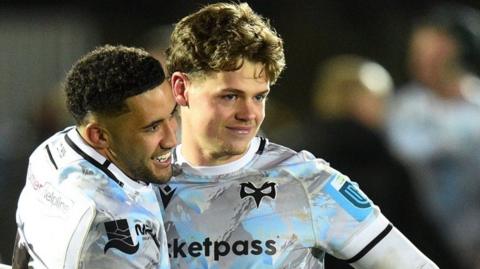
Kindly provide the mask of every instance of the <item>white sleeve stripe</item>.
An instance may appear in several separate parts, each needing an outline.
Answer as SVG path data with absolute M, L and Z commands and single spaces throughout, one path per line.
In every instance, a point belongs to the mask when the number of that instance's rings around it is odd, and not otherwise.
M 345 262 L 349 263 L 353 263 L 359 260 L 364 256 L 376 245 L 384 238 L 385 238 L 388 233 L 392 230 L 393 226 L 389 223 L 386 228 L 379 234 L 369 243 L 359 252 L 356 255 L 349 259 L 345 260 Z

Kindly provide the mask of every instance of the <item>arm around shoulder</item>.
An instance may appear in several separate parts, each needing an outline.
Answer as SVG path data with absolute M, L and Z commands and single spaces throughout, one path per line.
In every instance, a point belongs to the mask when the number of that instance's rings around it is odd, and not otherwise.
M 89 199 L 74 191 L 67 190 L 47 183 L 36 189 L 27 187 L 23 191 L 19 203 L 19 208 L 17 211 L 17 221 L 18 231 L 20 238 L 20 244 L 28 249 L 28 253 L 31 258 L 30 264 L 35 268 L 77 268 L 79 261 L 84 238 L 86 237 L 96 213 L 95 204 Z

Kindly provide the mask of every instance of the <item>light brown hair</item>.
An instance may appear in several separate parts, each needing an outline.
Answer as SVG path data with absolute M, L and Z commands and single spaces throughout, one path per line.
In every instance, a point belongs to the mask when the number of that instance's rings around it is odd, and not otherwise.
M 206 75 L 211 72 L 232 71 L 240 69 L 245 60 L 263 64 L 267 76 L 271 84 L 275 83 L 285 66 L 285 60 L 282 40 L 267 20 L 252 10 L 247 3 L 236 4 L 232 3 L 217 3 L 203 7 L 198 11 L 184 18 L 177 24 L 171 36 L 170 45 L 166 52 L 168 76 L 177 71 L 192 74 Z

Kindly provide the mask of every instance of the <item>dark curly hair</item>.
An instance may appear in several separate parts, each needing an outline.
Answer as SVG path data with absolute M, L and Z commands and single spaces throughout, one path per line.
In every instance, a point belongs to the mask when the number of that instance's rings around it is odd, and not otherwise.
M 165 80 L 165 75 L 159 61 L 142 49 L 122 46 L 104 45 L 106 46 L 99 47 L 85 55 L 76 62 L 68 73 L 64 84 L 67 100 L 67 108 L 73 116 L 78 124 L 82 124 L 87 113 L 91 112 L 103 115 L 117 115 L 129 111 L 125 103 L 126 99 L 152 89 L 161 84 Z
M 232 3 L 218 3 L 206 6 L 177 23 L 170 39 L 170 45 L 166 52 L 167 56 L 167 68 L 169 76 L 174 72 L 178 71 L 186 73 L 203 75 L 210 72 L 233 71 L 241 68 L 244 60 L 265 64 L 265 71 L 272 84 L 276 81 L 285 66 L 285 61 L 282 40 L 271 26 L 268 21 L 256 13 L 245 3 L 238 4 Z

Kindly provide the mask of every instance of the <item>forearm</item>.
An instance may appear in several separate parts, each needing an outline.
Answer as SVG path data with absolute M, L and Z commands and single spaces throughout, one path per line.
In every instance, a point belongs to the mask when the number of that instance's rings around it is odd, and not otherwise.
M 414 246 L 403 234 L 394 227 L 391 231 L 361 258 L 355 262 L 351 264 L 354 268 L 361 269 L 403 269 L 407 268 L 412 269 L 434 269 L 439 267 Z

